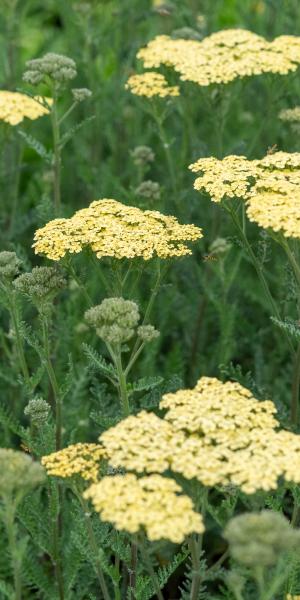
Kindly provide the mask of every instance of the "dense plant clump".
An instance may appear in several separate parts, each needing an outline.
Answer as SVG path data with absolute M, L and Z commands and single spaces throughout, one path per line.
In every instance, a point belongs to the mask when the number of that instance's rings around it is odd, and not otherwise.
M 2 90 L 0 94 L 1 179 L 0 324 L 0 600 L 300 600 L 300 135 L 300 10 L 296 1 L 122 0 L 43 0 L 2 0 L 0 32 Z

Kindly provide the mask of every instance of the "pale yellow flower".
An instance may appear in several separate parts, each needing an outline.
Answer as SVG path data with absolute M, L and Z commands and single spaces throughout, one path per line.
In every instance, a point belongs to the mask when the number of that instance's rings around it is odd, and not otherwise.
M 43 457 L 41 462 L 49 475 L 64 478 L 70 478 L 75 476 L 79 476 L 85 480 L 90 481 L 97 481 L 98 477 L 100 464 L 105 458 L 105 453 L 103 449 L 99 444 L 87 443 L 77 443 Z
M 84 492 L 84 498 L 92 500 L 95 509 L 100 515 L 102 520 L 110 522 L 119 530 L 134 534 L 144 530 L 149 540 L 154 541 L 164 539 L 177 543 L 183 542 L 186 536 L 192 533 L 202 533 L 204 529 L 203 521 L 201 515 L 195 512 L 190 498 L 182 493 L 182 489 L 174 480 L 155 475 L 139 478 L 132 474 L 126 474 L 109 477 L 105 477 L 98 483 L 94 484 Z
M 58 260 L 68 253 L 72 254 L 81 252 L 84 248 L 89 247 L 99 259 L 103 257 L 126 258 L 142 257 L 145 261 L 157 256 L 163 259 L 192 254 L 186 242 L 195 241 L 202 237 L 201 229 L 193 225 L 180 225 L 175 217 L 167 216 L 155 211 L 143 211 L 136 207 L 124 205 L 112 199 L 103 199 L 92 203 L 89 207 L 78 211 L 70 219 L 55 219 L 51 221 L 42 228 L 36 231 L 33 246 L 37 254 L 42 254 L 53 260 Z
M 47 107 L 42 105 L 43 101 L 43 98 L 37 96 L 33 98 L 21 93 L 1 90 L 0 93 L 0 120 L 14 126 L 22 122 L 24 118 L 28 118 L 34 120 L 49 113 Z M 46 98 L 47 103 L 51 105 L 52 101 L 51 98 Z
M 144 48 L 139 51 L 137 56 L 142 60 L 146 68 L 157 68 L 163 65 L 172 68 L 179 73 L 181 80 L 193 82 L 201 86 L 207 86 L 211 84 L 226 84 L 237 78 L 259 75 L 266 73 L 275 73 L 283 75 L 296 70 L 300 62 L 300 38 L 295 36 L 281 36 L 270 42 L 258 35 L 249 31 L 241 29 L 228 29 L 214 33 L 200 41 L 195 40 L 175 39 L 165 35 L 159 36 L 153 40 Z
M 230 155 L 221 160 L 212 157 L 200 159 L 188 167 L 194 172 L 198 173 L 194 186 L 199 191 L 206 191 L 214 202 L 220 202 L 227 198 L 240 198 L 246 200 L 246 210 L 248 218 L 264 228 L 269 228 L 276 232 L 281 231 L 285 237 L 300 238 L 300 153 L 288 153 L 280 151 L 272 154 L 268 154 L 260 160 L 249 160 L 243 156 Z
M 127 82 L 125 87 L 130 90 L 133 94 L 150 98 L 157 96 L 161 98 L 164 98 L 168 96 L 177 96 L 180 94 L 178 86 L 169 86 L 167 81 L 164 76 L 156 72 L 149 71 L 142 74 L 136 74 L 130 77 Z

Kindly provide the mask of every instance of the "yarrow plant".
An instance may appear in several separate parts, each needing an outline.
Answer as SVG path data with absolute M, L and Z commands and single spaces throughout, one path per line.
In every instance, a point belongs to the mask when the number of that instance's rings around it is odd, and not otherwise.
M 300 376 L 300 249 L 300 179 L 298 74 L 300 61 L 297 3 L 261 2 L 201 3 L 169 0 L 106 2 L 71 0 L 67 3 L 49 2 L 43 14 L 36 0 L 4 0 L 0 33 L 2 90 L 0 94 L 1 148 L 0 175 L 3 200 L 0 213 L 3 241 L 0 253 L 0 568 L 0 598 L 11 600 L 103 600 L 294 600 L 299 597 L 300 455 L 299 404 Z

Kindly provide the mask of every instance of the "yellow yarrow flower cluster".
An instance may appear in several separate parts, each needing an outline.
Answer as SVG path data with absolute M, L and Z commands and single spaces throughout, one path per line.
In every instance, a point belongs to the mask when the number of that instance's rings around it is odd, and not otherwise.
M 37 97 L 32 98 L 26 95 L 17 92 L 5 91 L 0 91 L 0 120 L 1 120 L 13 126 L 18 125 L 25 117 L 34 120 L 44 115 L 49 113 L 49 111 L 46 107 L 42 105 L 43 98 Z M 53 101 L 47 97 L 47 103 L 49 104 Z
M 112 199 L 102 199 L 94 202 L 87 208 L 79 210 L 70 219 L 55 219 L 51 221 L 42 228 L 36 231 L 33 246 L 37 254 L 42 254 L 53 260 L 59 260 L 68 253 L 78 253 L 88 246 L 99 257 L 129 258 L 140 257 L 147 261 L 155 256 L 165 259 L 191 254 L 186 242 L 195 241 L 202 237 L 201 229 L 193 225 L 180 225 L 175 217 L 164 215 L 157 211 L 143 211 L 138 208 L 124 205 Z
M 272 401 L 258 402 L 248 390 L 236 382 L 228 382 L 224 383 L 215 378 L 202 377 L 193 390 L 182 390 L 178 392 L 164 395 L 159 408 L 168 409 L 165 419 L 171 422 L 176 430 L 205 435 L 207 440 L 213 439 L 218 441 L 218 435 L 222 440 L 222 435 L 242 429 L 248 431 L 255 429 L 273 428 L 278 425 L 278 421 L 273 417 L 276 409 Z
M 236 382 L 223 383 L 215 378 L 202 377 L 193 390 L 181 390 L 173 394 L 166 394 L 159 405 L 161 409 L 168 409 L 163 419 L 151 413 L 142 412 L 136 416 L 131 416 L 107 431 L 99 438 L 106 451 L 109 463 L 115 468 L 120 467 L 139 473 L 161 473 L 168 471 L 181 474 L 187 479 L 196 479 L 206 486 L 225 485 L 239 486 L 244 493 L 251 494 L 259 490 L 275 490 L 281 477 L 290 482 L 300 483 L 300 437 L 285 430 L 277 431 L 278 423 L 275 417 L 276 409 L 272 401 L 259 401 L 252 396 L 251 392 Z
M 300 238 L 300 153 L 275 152 L 277 153 L 267 155 L 260 160 L 249 160 L 243 156 L 230 155 L 221 160 L 212 157 L 200 159 L 189 167 L 192 171 L 200 174 L 195 181 L 194 186 L 198 191 L 205 191 L 210 194 L 213 201 L 219 202 L 226 198 L 236 197 L 245 199 L 247 203 L 246 211 L 249 219 L 255 222 L 264 228 L 269 228 L 275 231 L 281 231 L 285 237 Z
M 164 539 L 177 543 L 183 542 L 186 536 L 194 532 L 202 533 L 204 529 L 202 517 L 194 511 L 191 499 L 182 493 L 182 489 L 174 480 L 165 478 L 159 475 L 153 475 L 146 477 L 138 478 L 133 474 L 127 474 L 110 477 L 104 477 L 101 482 L 93 484 L 89 489 L 84 492 L 84 498 L 92 500 L 95 510 L 100 513 L 102 520 L 110 522 L 119 530 L 134 534 L 144 530 L 149 540 L 154 541 Z
M 298 595 L 296 595 L 288 593 L 286 596 L 286 600 L 300 600 L 300 594 Z
M 103 449 L 99 444 L 89 443 L 77 443 L 58 451 L 42 457 L 41 463 L 46 469 L 48 475 L 64 478 L 70 478 L 75 476 L 79 476 L 85 480 L 94 482 L 98 480 L 99 467 L 101 462 L 105 459 L 105 453 Z
M 157 96 L 161 98 L 164 98 L 168 96 L 179 96 L 179 86 L 169 86 L 167 81 L 164 76 L 156 72 L 149 71 L 142 74 L 136 74 L 131 76 L 128 80 L 125 87 L 130 90 L 133 94 L 150 98 Z
M 157 68 L 162 65 L 172 68 L 180 74 L 180 79 L 184 81 L 190 81 L 202 86 L 207 86 L 213 84 L 226 84 L 238 78 L 270 73 L 283 75 L 296 70 L 300 62 L 300 37 L 292 36 L 280 36 L 269 42 L 264 38 L 247 30 L 239 29 L 229 29 L 214 33 L 200 41 L 195 40 L 175 39 L 165 35 L 158 36 L 138 52 L 137 57 L 143 60 L 145 68 Z
M 112 467 L 116 468 L 121 467 L 140 473 L 145 472 L 163 472 L 169 469 L 172 461 L 172 455 L 176 447 L 182 444 L 184 437 L 179 431 L 177 434 L 171 424 L 152 413 L 144 411 L 142 411 L 137 415 L 128 417 L 113 427 L 104 432 L 99 439 L 109 457 L 109 461 Z

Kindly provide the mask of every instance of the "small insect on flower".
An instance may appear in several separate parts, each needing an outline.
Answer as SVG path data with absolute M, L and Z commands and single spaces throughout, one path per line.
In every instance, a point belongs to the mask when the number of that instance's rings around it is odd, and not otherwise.
M 207 255 L 203 255 L 202 259 L 204 263 L 205 262 L 213 261 L 213 262 L 218 260 L 217 256 L 216 256 L 213 254 L 205 254 Z

